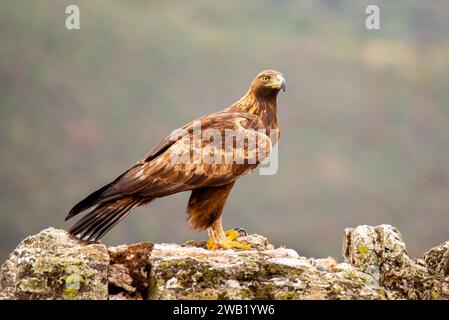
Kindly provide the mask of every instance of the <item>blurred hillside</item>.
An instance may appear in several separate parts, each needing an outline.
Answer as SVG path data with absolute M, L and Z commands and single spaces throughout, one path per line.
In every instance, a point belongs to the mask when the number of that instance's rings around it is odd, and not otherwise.
M 272 243 L 298 249 L 300 254 L 315 256 L 340 255 L 341 231 L 345 226 L 391 224 L 401 229 L 411 255 L 420 256 L 424 249 L 445 241 L 449 233 L 449 2 L 412 0 L 392 1 L 286 1 L 157 1 L 1 0 L 0 9 L 0 261 L 18 244 L 19 240 L 48 226 L 67 228 L 63 220 L 68 211 L 78 200 L 118 175 L 141 158 L 144 153 L 172 130 L 200 116 L 223 108 L 243 95 L 255 74 L 266 68 L 274 68 L 283 72 L 287 80 L 287 92 L 279 96 L 281 132 L 279 172 L 274 176 L 252 176 L 241 179 L 234 189 L 223 214 L 226 227 L 238 226 L 265 235 Z M 205 238 L 206 234 L 195 234 L 185 225 L 185 208 L 188 197 L 186 193 L 155 201 L 150 206 L 137 210 L 105 237 L 107 245 L 148 240 L 158 242 Z M 365 6 L 378 3 L 381 8 L 381 31 L 369 31 L 364 27 Z M 81 10 L 81 31 L 65 30 L 65 6 L 78 3 Z

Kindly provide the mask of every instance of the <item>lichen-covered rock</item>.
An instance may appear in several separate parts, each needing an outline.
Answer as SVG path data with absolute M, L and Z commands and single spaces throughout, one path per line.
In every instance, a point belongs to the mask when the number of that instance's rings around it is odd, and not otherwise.
M 419 259 L 411 259 L 409 267 L 402 269 L 396 268 L 387 272 L 382 275 L 382 284 L 388 293 L 390 299 L 419 299 L 432 300 L 449 299 L 449 282 L 444 280 L 441 276 L 430 273 L 428 268 L 424 261 Z
M 430 249 L 424 254 L 424 258 L 427 265 L 430 269 L 445 276 L 449 276 L 449 241 L 442 244 Z
M 72 238 L 64 231 L 52 228 L 48 228 L 33 236 L 29 237 L 22 241 L 3 265 L 0 272 L 0 289 L 3 299 L 108 299 L 108 289 L 107 272 L 109 264 L 109 257 L 106 246 L 99 244 L 91 244 Z
M 376 227 L 366 226 L 359 226 L 355 228 L 349 228 L 345 229 L 343 250 L 343 254 L 345 261 L 372 276 L 377 275 L 381 285 L 385 290 L 385 294 L 388 299 L 449 299 L 449 283 L 440 276 L 431 273 L 428 266 L 423 260 L 409 258 L 405 245 L 398 230 L 390 225 L 381 225 Z M 433 265 L 437 266 L 444 265 L 444 250 L 440 251 L 434 248 L 433 254 L 428 252 L 428 260 L 433 260 Z
M 150 299 L 356 299 L 383 299 L 383 293 L 376 280 L 372 277 L 347 264 L 338 264 L 333 258 L 321 259 L 311 259 L 299 256 L 294 250 L 283 248 L 274 249 L 263 236 L 252 235 L 247 237 L 242 237 L 239 241 L 255 246 L 260 250 L 242 251 L 227 250 L 223 251 L 209 251 L 202 248 L 167 244 L 155 245 L 151 257 L 152 270 L 151 274 L 152 286 L 150 292 Z
M 183 244 L 152 244 L 147 242 L 107 248 L 103 244 L 83 242 L 71 237 L 64 231 L 50 228 L 25 239 L 2 266 L 0 274 L 0 299 L 109 299 L 114 300 L 137 299 L 385 299 L 449 299 L 449 278 L 447 274 L 448 244 L 444 244 L 427 251 L 424 260 L 410 258 L 399 233 L 394 227 L 383 225 L 377 227 L 363 226 L 345 230 L 344 249 L 345 262 L 339 263 L 331 257 L 321 259 L 301 257 L 294 249 L 276 248 L 261 235 L 251 235 L 238 238 L 237 241 L 250 245 L 253 249 L 248 251 L 232 250 L 206 251 L 204 241 L 190 241 Z
M 385 271 L 396 268 L 403 268 L 408 266 L 410 262 L 405 244 L 402 240 L 400 233 L 397 229 L 389 225 L 380 225 L 375 227 L 363 225 L 355 228 L 346 228 L 344 233 L 343 254 L 345 261 L 362 270 L 369 270 L 382 269 Z

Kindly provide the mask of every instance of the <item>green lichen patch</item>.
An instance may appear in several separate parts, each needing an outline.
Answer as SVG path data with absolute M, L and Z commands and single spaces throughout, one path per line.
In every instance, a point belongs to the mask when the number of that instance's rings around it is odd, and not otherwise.
M 29 237 L 23 241 L 11 255 L 9 260 L 4 266 L 1 273 L 13 275 L 14 281 L 9 281 L 8 286 L 13 287 L 13 297 L 18 299 L 107 299 L 107 270 L 109 263 L 106 247 L 101 245 L 90 245 L 69 237 L 65 231 L 49 228 L 34 236 Z
M 362 244 L 359 244 L 357 247 L 359 253 L 362 254 L 367 254 L 369 251 L 368 247 Z

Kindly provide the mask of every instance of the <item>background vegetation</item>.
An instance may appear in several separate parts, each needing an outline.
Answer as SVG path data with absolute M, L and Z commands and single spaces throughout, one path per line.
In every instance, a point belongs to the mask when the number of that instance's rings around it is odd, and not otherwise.
M 449 238 L 449 2 L 412 0 L 392 1 L 310 1 L 162 1 L 0 0 L 0 257 L 2 261 L 24 236 L 35 233 L 50 225 L 67 229 L 63 218 L 74 204 L 93 190 L 114 178 L 142 157 L 144 153 L 172 130 L 197 117 L 223 108 L 243 95 L 255 74 L 266 68 L 280 69 L 287 79 L 287 92 L 279 97 L 279 115 L 281 123 L 280 164 L 277 176 L 247 176 L 236 185 L 225 210 L 226 227 L 239 226 L 267 236 L 274 244 L 292 247 L 304 255 L 339 257 L 343 227 L 365 224 L 393 224 L 401 230 L 412 255 L 421 255 L 423 250 Z M 109 244 L 143 241 L 181 241 L 207 237 L 189 230 L 185 223 L 185 207 L 189 195 L 185 193 L 159 200 L 131 215 L 103 240 Z M 381 31 L 369 31 L 364 26 L 365 6 L 377 3 L 381 9 Z M 81 10 L 81 31 L 65 30 L 65 6 L 78 3 Z

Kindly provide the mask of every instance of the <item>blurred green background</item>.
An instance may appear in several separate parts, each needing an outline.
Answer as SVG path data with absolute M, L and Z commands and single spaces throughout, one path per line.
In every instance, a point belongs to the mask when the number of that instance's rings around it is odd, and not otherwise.
M 124 1 L 0 0 L 0 261 L 4 260 L 21 239 L 48 226 L 67 228 L 64 217 L 76 202 L 115 177 L 137 161 L 164 136 L 189 121 L 227 106 L 243 95 L 254 76 L 263 69 L 274 68 L 283 72 L 287 80 L 287 92 L 279 97 L 279 115 L 282 131 L 279 152 L 279 172 L 273 176 L 253 176 L 242 178 L 233 190 L 224 213 L 225 227 L 239 227 L 267 236 L 272 243 L 295 248 L 302 255 L 340 257 L 343 228 L 363 224 L 392 224 L 400 229 L 412 255 L 421 256 L 424 250 L 449 239 L 449 2 L 444 0 L 360 1 Z M 104 238 L 106 244 L 116 244 L 142 241 L 173 242 L 207 237 L 189 230 L 185 222 L 185 208 L 189 194 L 183 193 L 156 201 L 147 207 L 138 209 Z M 365 6 L 376 3 L 381 9 L 381 31 L 370 31 L 365 28 Z M 81 30 L 68 32 L 65 27 L 65 6 L 79 4 L 81 12 Z

